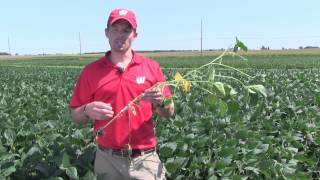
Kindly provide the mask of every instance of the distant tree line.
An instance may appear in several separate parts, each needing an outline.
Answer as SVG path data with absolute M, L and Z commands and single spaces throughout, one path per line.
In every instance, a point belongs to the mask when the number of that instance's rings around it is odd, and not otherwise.
M 12 55 L 6 52 L 0 52 L 0 55 Z
M 299 46 L 299 49 L 316 49 L 320 47 L 317 46 L 308 46 L 302 47 L 304 46 Z M 260 49 L 261 50 L 269 50 L 272 49 L 268 46 L 266 46 L 262 45 Z M 282 47 L 282 50 L 287 50 L 287 48 Z
M 268 46 L 264 46 L 264 44 L 261 48 L 261 50 L 270 50 L 270 47 Z
M 311 49 L 320 48 L 317 46 L 304 46 L 306 47 L 300 46 L 299 49 Z

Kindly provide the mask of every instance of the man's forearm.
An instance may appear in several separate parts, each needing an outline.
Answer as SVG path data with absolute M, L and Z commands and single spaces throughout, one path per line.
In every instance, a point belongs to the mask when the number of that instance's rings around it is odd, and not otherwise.
M 83 105 L 83 106 L 78 107 L 74 109 L 71 109 L 71 112 L 72 118 L 76 123 L 83 124 L 87 123 L 89 121 L 89 117 L 86 114 L 84 110 L 86 106 L 87 105 Z

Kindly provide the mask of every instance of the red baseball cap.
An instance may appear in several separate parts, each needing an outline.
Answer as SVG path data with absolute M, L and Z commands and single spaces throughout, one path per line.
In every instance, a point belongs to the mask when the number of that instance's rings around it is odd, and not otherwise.
M 123 19 L 129 22 L 133 29 L 135 29 L 137 28 L 137 24 L 136 17 L 133 11 L 132 11 L 128 9 L 122 8 L 118 8 L 120 9 L 115 9 L 110 13 L 107 26 L 111 25 L 118 20 Z

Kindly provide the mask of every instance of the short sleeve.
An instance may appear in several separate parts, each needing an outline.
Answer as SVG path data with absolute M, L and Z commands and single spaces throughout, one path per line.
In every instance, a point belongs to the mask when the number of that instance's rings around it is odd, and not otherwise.
M 84 69 L 80 75 L 80 76 L 73 91 L 73 94 L 70 101 L 70 104 L 69 104 L 71 108 L 76 108 L 83 105 L 93 101 L 93 97 L 90 85 L 89 75 L 85 69 Z

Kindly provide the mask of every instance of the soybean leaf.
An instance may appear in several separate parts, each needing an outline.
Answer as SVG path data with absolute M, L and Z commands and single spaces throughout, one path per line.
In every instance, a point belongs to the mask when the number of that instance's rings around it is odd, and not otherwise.
M 177 147 L 177 143 L 173 142 L 169 142 L 171 143 L 167 143 L 161 146 L 160 149 L 160 154 L 165 157 L 170 157 L 172 154 L 173 156 L 173 154 Z
M 220 112 L 219 110 L 219 114 L 221 117 L 225 116 L 228 110 L 228 106 L 227 103 L 222 100 L 220 100 L 219 103 L 219 108 Z
M 64 152 L 61 166 L 59 166 L 63 169 L 66 169 L 70 167 L 71 167 L 70 159 L 69 155 L 65 152 Z
M 72 166 L 72 167 L 67 168 L 66 170 L 66 174 L 72 179 L 78 179 L 78 175 L 77 170 L 76 168 Z
M 250 85 L 245 87 L 248 89 L 249 93 L 254 93 L 252 94 L 257 93 L 258 93 L 264 96 L 265 97 L 267 97 L 267 92 L 266 88 L 262 85 Z
M 16 136 L 14 131 L 10 129 L 6 129 L 4 133 L 4 137 L 6 138 L 8 144 L 12 145 L 14 143 Z
M 86 180 L 96 180 L 97 179 L 94 173 L 90 170 L 88 170 L 88 171 L 85 175 L 83 179 Z
M 15 166 L 11 165 L 13 166 L 10 166 L 10 167 L 3 170 L 0 171 L 2 171 L 1 174 L 2 174 L 6 177 L 10 176 L 12 173 L 16 172 L 16 170 Z
M 228 112 L 231 114 L 233 114 L 233 115 L 237 113 L 239 109 L 239 105 L 236 101 L 232 101 L 227 103 L 228 108 Z
M 220 95 L 225 96 L 226 94 L 224 86 L 225 85 L 221 82 L 215 82 L 214 84 L 213 82 L 214 88 Z
M 63 178 L 59 177 L 52 177 L 54 178 L 50 178 L 50 180 L 63 180 Z
M 244 51 L 247 52 L 248 50 L 247 46 L 241 41 L 236 37 L 236 43 L 233 49 L 234 52 L 236 52 L 240 49 L 239 48 Z

